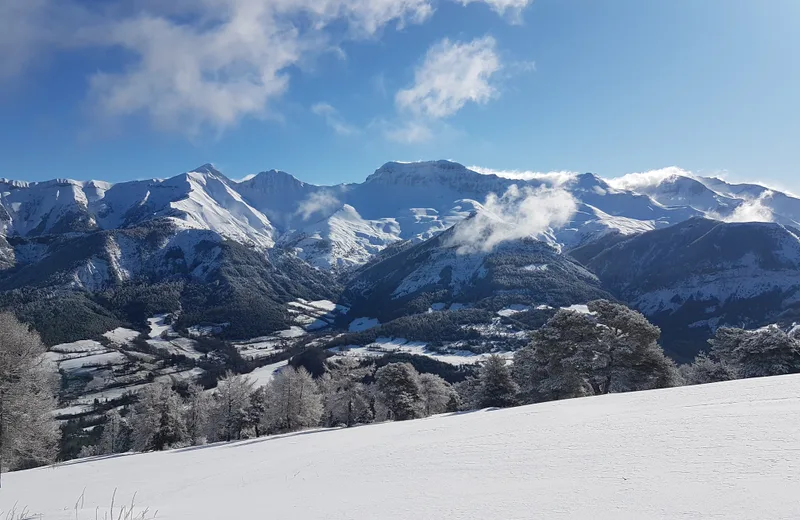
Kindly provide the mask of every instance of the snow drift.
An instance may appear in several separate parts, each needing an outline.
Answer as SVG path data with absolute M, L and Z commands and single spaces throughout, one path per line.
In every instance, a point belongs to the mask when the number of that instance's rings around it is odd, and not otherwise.
M 794 519 L 799 517 L 800 461 L 800 376 L 786 376 L 563 401 L 503 410 L 478 412 L 331 431 L 318 431 L 182 450 L 81 461 L 5 475 L 0 501 L 3 517 L 15 506 L 57 520 L 103 518 L 116 488 L 116 511 L 136 493 L 135 502 L 168 520 L 216 520 L 224 518 L 363 519 L 393 519 L 654 518 Z

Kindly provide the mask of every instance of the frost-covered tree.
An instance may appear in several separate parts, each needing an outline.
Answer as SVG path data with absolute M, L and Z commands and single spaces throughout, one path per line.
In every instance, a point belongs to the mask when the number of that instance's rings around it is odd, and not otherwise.
M 455 391 L 451 385 L 439 376 L 427 373 L 419 374 L 419 383 L 424 416 L 428 416 L 443 413 L 447 411 L 453 411 Z
M 138 401 L 130 414 L 131 440 L 132 448 L 137 451 L 163 450 L 181 443 L 186 439 L 187 435 L 183 412 L 183 403 L 178 393 L 174 391 L 169 383 L 162 382 L 149 385 L 138 394 Z
M 528 399 L 542 400 L 555 399 L 675 386 L 682 380 L 675 364 L 665 356 L 657 342 L 660 336 L 660 329 L 649 323 L 643 315 L 622 305 L 601 300 L 588 303 L 590 314 L 561 309 L 544 327 L 534 333 L 531 346 L 518 356 L 521 365 L 515 369 L 516 380 L 523 382 L 523 392 Z
M 349 427 L 356 424 L 369 422 L 373 419 L 374 415 L 370 405 L 370 396 L 367 388 L 362 381 L 369 373 L 369 369 L 362 367 L 356 359 L 350 358 L 343 358 L 330 364 L 329 371 L 320 378 L 319 385 L 322 393 L 324 414 L 323 419 L 324 423 L 330 426 L 343 424 Z
M 186 426 L 187 440 L 194 446 L 200 445 L 204 444 L 207 438 L 209 423 L 209 419 L 211 408 L 211 402 L 208 395 L 204 391 L 202 387 L 193 383 L 188 386 L 186 396 L 184 403 L 184 421 Z
M 515 352 L 512 367 L 512 375 L 519 388 L 518 398 L 521 403 L 534 403 L 546 400 L 543 394 L 542 384 L 547 378 L 547 373 L 537 357 L 538 352 L 531 344 Z
M 103 426 L 103 430 L 98 444 L 101 451 L 104 454 L 124 453 L 130 449 L 130 428 L 127 422 L 116 408 L 106 414 L 106 422 Z
M 276 374 L 273 379 L 267 387 L 267 408 L 262 424 L 269 433 L 290 432 L 319 425 L 322 414 L 322 401 L 317 384 L 308 371 L 303 368 L 296 369 L 292 367 L 287 367 Z
M 54 397 L 56 386 L 53 376 L 54 370 L 49 367 L 44 357 L 46 350 L 38 334 L 19 321 L 11 313 L 0 313 L 0 471 L 27 468 L 52 462 L 56 456 L 59 431 L 52 415 L 56 403 Z
M 778 375 L 800 372 L 800 342 L 776 326 L 771 326 L 754 331 L 748 331 L 732 328 L 719 328 L 710 343 L 712 347 L 711 354 L 722 362 L 735 369 L 739 377 L 745 378 Z
M 262 433 L 260 426 L 268 407 L 268 394 L 266 386 L 262 386 L 254 390 L 249 396 L 246 411 L 246 422 L 245 427 L 253 432 L 255 437 L 259 437 Z
M 422 412 L 422 396 L 419 381 L 419 375 L 412 365 L 408 363 L 391 363 L 375 371 L 376 387 L 379 401 L 387 410 L 389 419 L 396 420 L 407 420 L 419 417 Z
M 711 383 L 732 380 L 737 378 L 736 370 L 725 363 L 713 359 L 704 353 L 700 353 L 691 364 L 681 365 L 680 370 L 686 384 L 691 385 Z
M 478 373 L 478 380 L 476 388 L 475 403 L 478 408 L 497 407 L 509 407 L 518 404 L 517 396 L 519 389 L 504 358 L 498 355 L 490 355 L 482 364 Z
M 253 390 L 253 382 L 250 378 L 240 375 L 229 374 L 218 382 L 217 388 L 213 395 L 210 418 L 209 429 L 211 440 L 223 440 L 228 441 L 240 439 L 247 424 L 248 414 L 248 407 L 250 403 L 250 395 Z

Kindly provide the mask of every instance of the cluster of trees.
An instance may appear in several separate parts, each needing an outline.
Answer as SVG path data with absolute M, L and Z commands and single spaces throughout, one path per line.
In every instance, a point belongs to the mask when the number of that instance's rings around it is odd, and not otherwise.
M 132 403 L 108 413 L 97 443 L 83 448 L 81 456 L 137 451 L 146 451 L 263 436 L 317 427 L 351 426 L 386 420 L 405 420 L 461 410 L 512 406 L 567 398 L 800 372 L 800 334 L 770 327 L 755 331 L 721 328 L 711 342 L 711 351 L 679 369 L 663 352 L 658 343 L 661 331 L 638 312 L 603 299 L 588 304 L 588 313 L 560 309 L 541 328 L 532 333 L 530 344 L 514 353 L 513 364 L 500 355 L 489 356 L 473 375 L 451 373 L 453 384 L 417 365 L 396 359 L 361 361 L 349 357 L 328 359 L 311 350 L 281 371 L 266 385 L 258 388 L 248 376 L 227 373 L 210 392 L 195 384 L 175 388 L 169 383 L 154 383 L 143 390 Z M 0 314 L 0 468 L 20 469 L 50 462 L 56 457 L 59 434 L 52 412 L 56 388 L 52 368 L 46 365 L 45 348 L 39 336 L 9 313 Z
M 687 384 L 701 384 L 735 379 L 800 373 L 800 335 L 797 330 L 787 332 L 776 326 L 771 326 L 752 331 L 735 328 L 720 328 L 709 342 L 711 346 L 710 352 L 698 355 L 692 364 L 681 367 L 682 374 Z
M 566 398 L 676 386 L 682 383 L 679 371 L 673 361 L 666 357 L 658 343 L 660 330 L 639 313 L 624 306 L 603 300 L 588 303 L 589 314 L 568 310 L 560 310 L 541 328 L 533 333 L 531 344 L 515 352 L 511 368 L 500 356 L 491 356 L 482 366 L 477 377 L 458 385 L 464 406 L 468 408 L 504 407 Z
M 386 420 L 406 420 L 458 409 L 458 396 L 452 385 L 432 374 L 419 374 L 409 363 L 392 363 L 377 369 L 372 366 L 364 366 L 355 359 L 346 358 L 332 361 L 323 376 L 315 380 L 307 370 L 289 366 L 277 373 L 267 385 L 256 388 L 248 376 L 230 374 L 221 380 L 214 392 L 206 392 L 196 385 L 191 385 L 181 394 L 168 383 L 152 384 L 139 394 L 138 402 L 122 414 L 116 410 L 110 412 L 97 444 L 83 448 L 81 456 L 117 453 L 132 450 L 139 451 L 162 450 L 166 448 L 235 440 L 296 431 L 319 426 L 348 426 Z

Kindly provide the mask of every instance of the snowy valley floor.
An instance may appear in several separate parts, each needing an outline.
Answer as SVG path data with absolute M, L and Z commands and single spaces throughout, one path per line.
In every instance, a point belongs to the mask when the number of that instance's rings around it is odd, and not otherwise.
M 135 491 L 137 508 L 147 506 L 163 520 L 286 519 L 634 519 L 800 519 L 800 376 L 786 376 L 691 387 L 571 400 L 503 410 L 477 412 L 330 431 L 317 431 L 176 451 L 72 462 L 64 465 L 4 475 L 0 499 L 1 519 L 14 506 L 43 514 L 44 519 L 103 519 L 116 487 L 115 519 L 121 504 L 129 503 Z

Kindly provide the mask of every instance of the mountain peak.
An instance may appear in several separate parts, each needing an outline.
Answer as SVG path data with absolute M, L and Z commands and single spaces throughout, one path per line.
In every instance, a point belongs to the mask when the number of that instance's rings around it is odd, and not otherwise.
M 393 161 L 385 164 L 376 170 L 373 174 L 368 177 L 366 182 L 373 182 L 377 180 L 385 180 L 393 178 L 418 177 L 427 177 L 437 174 L 457 174 L 471 172 L 462 164 L 446 160 L 434 160 L 432 161 L 406 162 Z
M 213 164 L 209 163 L 206 163 L 190 171 L 194 173 L 209 174 L 217 176 L 224 176 L 221 172 L 215 168 Z

